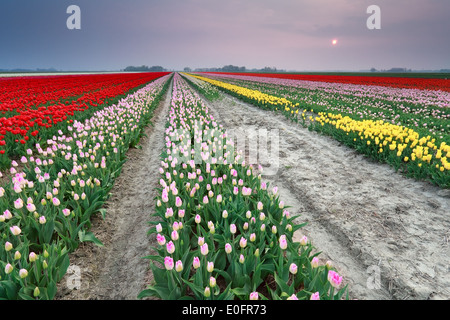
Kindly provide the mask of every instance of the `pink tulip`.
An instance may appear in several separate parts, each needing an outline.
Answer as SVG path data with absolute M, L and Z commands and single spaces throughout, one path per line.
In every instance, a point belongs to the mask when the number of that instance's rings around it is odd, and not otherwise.
M 251 292 L 249 298 L 251 300 L 257 300 L 259 299 L 259 295 L 258 292 Z
M 168 256 L 167 255 L 164 259 L 164 264 L 166 269 L 168 270 L 172 270 L 174 267 L 174 262 L 172 258 Z
M 202 245 L 200 249 L 201 249 L 201 254 L 205 256 L 207 255 L 209 251 L 208 246 L 208 244 L 206 243 Z
M 241 237 L 240 242 L 240 244 L 239 242 L 241 248 L 245 248 L 247 244 L 247 240 L 243 237 Z
M 339 274 L 332 270 L 329 270 L 328 275 L 328 279 L 332 286 L 336 288 L 338 288 L 340 285 L 342 281 L 342 278 Z
M 165 244 L 166 242 L 166 240 L 164 236 L 159 234 L 157 236 L 157 241 L 161 246 Z
M 198 257 L 194 257 L 193 261 L 193 265 L 194 269 L 198 269 L 200 266 L 200 261 Z
M 320 296 L 319 292 L 315 292 L 317 293 L 312 294 L 310 298 L 310 300 L 320 300 Z
M 286 237 L 287 236 L 284 235 L 280 236 L 279 240 L 279 244 L 281 249 L 284 250 L 287 248 L 287 242 Z
M 169 254 L 172 254 L 175 250 L 175 246 L 173 242 L 171 241 L 169 241 L 166 245 L 166 249 Z
M 178 260 L 175 265 L 175 269 L 177 272 L 181 272 L 183 269 L 183 264 L 181 260 Z
M 296 264 L 294 263 L 292 263 L 289 268 L 289 271 L 293 274 L 295 275 L 298 271 L 298 268 Z

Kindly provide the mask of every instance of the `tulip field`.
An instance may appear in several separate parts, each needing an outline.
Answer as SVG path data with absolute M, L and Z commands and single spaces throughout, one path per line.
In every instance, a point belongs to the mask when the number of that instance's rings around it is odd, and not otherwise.
M 87 75 L 43 76 L 33 77 L 33 82 L 25 77 L 0 78 L 0 84 L 2 88 L 0 95 L 0 168 L 5 169 L 9 164 L 9 158 L 19 156 L 30 146 L 34 146 L 40 135 L 43 139 L 56 133 L 60 128 L 60 124 L 65 125 L 72 122 L 74 117 L 80 121 L 90 116 L 95 107 L 114 102 L 115 98 L 129 91 L 150 81 L 161 74 L 146 73 L 142 74 L 129 74 L 125 75 L 107 74 Z M 42 134 L 43 129 L 46 133 Z
M 99 275 L 108 273 L 112 288 L 134 287 L 131 299 L 195 300 L 342 300 L 361 297 L 374 292 L 364 277 L 367 267 L 377 265 L 383 274 L 376 296 L 409 297 L 434 295 L 450 299 L 445 268 L 449 256 L 441 253 L 448 249 L 450 168 L 450 88 L 448 79 L 331 76 L 283 74 L 149 72 L 0 78 L 0 168 L 1 172 L 0 201 L 0 300 L 54 300 L 65 283 L 69 266 L 85 263 Z M 237 149 L 229 128 L 259 126 L 281 131 L 280 172 L 266 179 L 264 165 L 247 162 L 245 150 Z M 114 229 L 106 230 L 112 240 L 105 244 L 98 235 L 112 213 L 111 195 L 137 203 L 136 207 L 117 219 L 122 224 L 135 225 L 137 215 L 146 222 L 148 242 L 127 244 L 126 252 L 115 255 L 110 254 L 116 235 Z M 134 267 L 127 264 L 128 252 L 144 264 L 150 278 L 121 282 L 103 260 L 131 275 Z M 128 157 L 130 151 L 143 152 L 155 148 L 160 156 L 144 158 L 142 163 L 150 163 L 159 170 L 130 172 L 123 180 L 123 170 L 133 159 Z M 411 274 L 427 274 L 429 278 L 399 277 L 412 260 L 417 261 Z M 97 248 L 92 262 L 77 260 L 89 246 Z M 424 252 L 432 252 L 440 259 L 431 262 L 424 258 Z M 113 297 L 107 289 L 101 297 L 87 294 L 92 300 Z M 159 144 L 145 142 L 148 135 L 158 136 Z M 77 299 L 76 290 L 64 293 L 68 299 Z M 143 197 L 131 199 L 138 189 L 145 193 Z M 386 270 L 399 271 L 392 277 Z M 386 269 L 380 261 L 391 263 Z M 130 230 L 124 235 L 132 239 Z M 301 170 L 291 170 L 301 164 Z
M 1 223 L 2 243 L 0 250 L 0 259 L 2 267 L 0 271 L 0 297 L 4 299 L 53 299 L 56 293 L 56 284 L 64 275 L 70 263 L 68 253 L 74 251 L 80 242 L 87 241 L 99 242 L 94 235 L 88 231 L 91 215 L 102 212 L 101 206 L 106 200 L 115 178 L 120 172 L 126 150 L 141 139 L 142 127 L 148 123 L 151 113 L 167 83 L 168 74 L 151 74 L 132 82 L 132 87 L 159 78 L 113 105 L 91 111 L 91 116 L 84 120 L 73 118 L 64 127 L 60 126 L 55 135 L 46 128 L 39 131 L 40 141 L 20 155 L 21 170 L 16 170 L 18 163 L 13 159 L 10 171 L 11 181 L 0 188 Z M 130 84 L 125 82 L 117 82 L 121 78 L 116 76 L 115 81 L 97 82 L 95 94 L 87 93 L 87 100 L 71 100 L 70 105 L 75 104 L 76 108 L 66 111 L 70 115 L 72 111 L 87 108 L 84 101 L 89 101 L 96 105 L 101 104 L 103 99 L 126 92 Z M 76 97 L 85 91 L 84 86 L 93 90 L 89 76 L 83 79 L 76 79 L 80 86 L 69 94 Z M 4 111 L 20 113 L 16 118 L 23 116 L 28 109 L 16 105 Z M 58 83 L 54 86 L 61 89 L 61 83 L 69 84 L 64 77 L 61 81 L 41 80 Z M 63 95 L 51 95 L 43 101 L 55 101 Z M 45 87 L 51 92 L 59 90 L 50 87 Z M 102 92 L 101 88 L 109 82 L 109 86 Z M 10 97 L 10 101 L 21 100 Z M 39 104 L 28 103 L 39 108 Z M 31 112 L 39 112 L 30 107 Z M 34 79 L 28 82 L 40 81 Z
M 319 266 L 306 237 L 299 242 L 292 242 L 293 232 L 302 226 L 292 222 L 294 218 L 279 200 L 277 188 L 271 188 L 262 182 L 256 168 L 246 165 L 241 154 L 233 152 L 233 143 L 226 138 L 226 132 L 213 118 L 202 100 L 177 73 L 174 79 L 169 126 L 166 131 L 167 151 L 161 165 L 161 193 L 158 197 L 154 232 L 159 245 L 158 256 L 148 257 L 160 266 L 152 263 L 155 284 L 141 293 L 140 297 L 154 295 L 162 299 L 194 298 L 199 299 L 258 299 L 340 299 L 346 289 L 334 290 L 341 284 L 342 278 L 329 266 Z M 195 159 L 196 155 L 191 153 L 191 138 L 195 141 L 201 141 L 201 161 L 199 166 Z M 210 133 L 210 140 L 201 139 L 205 132 Z M 273 289 L 267 284 L 270 277 L 274 280 Z
M 281 112 L 295 122 L 299 122 L 313 130 L 329 135 L 343 143 L 381 162 L 387 162 L 407 176 L 430 181 L 442 187 L 450 187 L 450 116 L 450 95 L 446 80 L 435 81 L 431 84 L 439 90 L 420 90 L 413 80 L 406 89 L 408 82 L 403 79 L 392 86 L 361 85 L 362 79 L 357 77 L 351 84 L 330 81 L 328 76 L 324 82 L 286 79 L 276 77 L 248 76 L 224 74 L 209 74 L 195 77 L 208 82 L 237 97 L 266 109 Z M 380 80 L 376 78 L 379 83 L 387 83 Z M 335 81 L 341 81 L 338 76 Z

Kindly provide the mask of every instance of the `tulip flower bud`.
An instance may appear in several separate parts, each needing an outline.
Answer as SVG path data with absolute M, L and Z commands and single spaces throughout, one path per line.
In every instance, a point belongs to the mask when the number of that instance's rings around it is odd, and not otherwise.
M 259 248 L 257 248 L 254 253 L 255 257 L 259 257 L 260 253 Z
M 181 272 L 183 269 L 183 265 L 181 260 L 178 260 L 175 265 L 175 269 L 177 272 Z
M 12 218 L 12 214 L 9 210 L 6 210 L 3 212 L 3 216 L 6 217 L 4 218 L 8 220 Z
M 214 268 L 214 263 L 212 262 L 208 262 L 207 265 L 207 271 L 211 273 L 213 272 Z
M 21 253 L 18 251 L 16 251 L 14 255 L 14 260 L 19 260 L 21 257 Z
M 292 263 L 289 268 L 289 271 L 293 274 L 295 275 L 298 271 L 298 268 L 296 264 L 294 263 Z
M 36 287 L 33 292 L 33 296 L 36 297 L 38 297 L 40 295 L 40 291 L 38 287 Z
M 272 226 L 272 233 L 275 234 L 277 233 L 277 228 L 274 224 L 274 226 Z
M 300 243 L 303 247 L 304 246 L 307 244 L 307 237 L 305 236 L 303 236 L 300 241 Z
M 14 207 L 17 209 L 21 209 L 23 206 L 23 200 L 19 198 L 20 199 L 15 200 L 14 203 Z
M 313 268 L 317 268 L 319 265 L 319 259 L 316 257 L 314 257 L 311 262 L 312 269 Z
M 279 244 L 281 249 L 284 250 L 287 248 L 287 242 L 286 237 L 287 236 L 284 235 L 280 236 L 279 240 Z
M 13 245 L 9 242 L 7 241 L 5 244 L 5 249 L 6 251 L 10 251 L 13 247 Z
M 204 237 L 198 237 L 198 245 L 201 246 L 205 243 L 204 241 Z
M 232 251 L 232 246 L 228 243 L 226 243 L 225 246 L 225 250 L 227 254 L 230 254 Z
M 250 241 L 253 242 L 256 240 L 256 234 L 254 233 L 253 232 L 250 236 Z
M 166 270 L 172 270 L 174 267 L 174 263 L 172 258 L 167 256 L 164 259 L 164 263 Z
M 21 229 L 17 226 L 12 226 L 14 227 L 10 227 L 10 230 L 13 235 L 17 236 L 21 233 Z
M 225 220 L 228 216 L 228 214 L 227 210 L 224 210 L 222 214 L 222 216 Z
M 310 298 L 310 300 L 320 300 L 320 296 L 319 292 L 315 292 L 317 293 L 312 294 Z
M 166 240 L 164 236 L 159 234 L 157 236 L 157 241 L 161 246 L 165 244 L 166 242 Z
M 5 273 L 8 274 L 12 272 L 13 271 L 13 267 L 12 265 L 8 263 L 5 267 Z
M 240 242 L 240 244 L 239 242 L 241 248 L 245 248 L 247 244 L 247 240 L 243 237 L 241 237 Z
M 198 257 L 194 257 L 193 261 L 193 265 L 194 269 L 198 269 L 200 266 L 200 261 Z
M 258 292 L 254 292 L 250 293 L 249 299 L 252 300 L 257 300 L 259 299 L 259 295 Z
M 262 202 L 258 202 L 257 207 L 258 210 L 261 211 L 263 210 L 263 203 Z
M 208 246 L 208 244 L 206 243 L 202 245 L 201 248 L 201 254 L 205 256 L 207 255 L 209 251 Z
M 245 261 L 245 258 L 243 254 L 241 254 L 239 258 L 239 261 L 242 265 Z
M 236 225 L 235 224 L 231 224 L 230 227 L 230 232 L 233 234 L 237 233 L 236 232 Z
M 29 255 L 29 261 L 31 262 L 35 262 L 37 258 L 37 255 L 33 252 L 32 251 Z
M 166 249 L 169 254 L 172 254 L 175 250 L 175 246 L 173 242 L 171 241 L 169 241 L 166 245 Z
M 20 269 L 19 271 L 19 275 L 21 279 L 23 279 L 27 277 L 28 275 L 28 271 L 25 269 Z
M 211 288 L 214 288 L 216 285 L 216 279 L 214 277 L 210 277 L 210 279 L 209 284 Z
M 206 298 L 210 297 L 211 293 L 211 291 L 209 287 L 206 287 L 204 291 L 204 295 Z
M 45 249 L 43 254 L 45 258 L 48 258 L 49 256 L 49 254 L 47 250 L 46 251 Z

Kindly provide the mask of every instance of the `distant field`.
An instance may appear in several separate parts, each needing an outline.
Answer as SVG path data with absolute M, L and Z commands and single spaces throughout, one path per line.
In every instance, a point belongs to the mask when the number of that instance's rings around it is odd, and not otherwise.
M 276 72 L 281 74 L 306 75 L 321 75 L 344 76 L 358 76 L 381 77 L 391 77 L 414 78 L 424 78 L 445 79 L 450 79 L 450 73 L 442 73 L 436 72 L 432 73 L 424 72 L 399 73 L 392 72 Z M 263 74 L 266 72 L 250 72 L 253 73 L 259 73 Z
M 374 73 L 370 72 L 313 72 L 305 72 L 301 73 L 291 73 L 294 74 L 317 75 L 329 75 L 352 76 L 360 76 L 383 77 L 395 77 L 418 78 L 429 78 L 446 79 L 450 79 L 450 73 L 423 73 L 419 72 L 413 73 L 407 73 L 375 72 Z
M 121 72 L 117 71 L 113 72 L 109 72 L 105 71 L 106 72 L 99 71 L 101 72 L 78 71 L 80 72 L 0 72 L 0 77 L 14 77 L 35 76 L 44 76 L 59 75 L 63 75 L 80 74 L 78 75 L 87 74 L 100 74 L 119 73 L 129 73 L 127 72 Z

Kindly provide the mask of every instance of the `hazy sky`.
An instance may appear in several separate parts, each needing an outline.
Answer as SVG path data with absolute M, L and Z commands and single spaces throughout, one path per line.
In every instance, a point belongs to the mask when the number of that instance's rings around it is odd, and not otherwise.
M 185 67 L 219 67 L 230 64 L 252 68 L 261 68 L 267 66 L 290 70 L 336 70 L 387 69 L 393 67 L 403 67 L 415 69 L 433 69 L 450 68 L 450 0 L 444 0 L 120 0 L 0 0 L 0 69 L 21 68 L 55 68 L 59 70 L 118 70 L 130 65 L 160 65 L 166 68 L 179 70 Z M 381 8 L 381 30 L 369 30 L 365 24 L 370 15 L 366 13 L 367 7 L 374 4 Z M 78 5 L 81 10 L 81 30 L 69 30 L 65 24 L 70 15 L 66 13 L 68 5 Z M 333 38 L 338 40 L 337 45 L 332 45 Z

